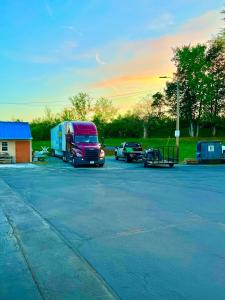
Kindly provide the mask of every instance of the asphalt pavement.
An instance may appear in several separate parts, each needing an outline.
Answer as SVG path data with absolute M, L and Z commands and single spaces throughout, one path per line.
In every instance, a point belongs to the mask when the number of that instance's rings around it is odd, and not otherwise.
M 0 300 L 67 299 L 79 300 L 110 299 L 139 300 L 158 299 L 225 299 L 225 166 L 177 166 L 173 168 L 143 168 L 142 163 L 127 163 L 107 158 L 105 168 L 75 168 L 56 158 L 51 158 L 48 163 L 27 168 L 0 168 Z

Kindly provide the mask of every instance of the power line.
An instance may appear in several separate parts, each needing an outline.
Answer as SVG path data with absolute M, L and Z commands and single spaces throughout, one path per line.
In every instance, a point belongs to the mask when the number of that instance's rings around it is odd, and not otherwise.
M 46 102 L 40 101 L 42 102 L 0 102 L 0 105 L 28 105 L 43 104 L 60 103 L 64 103 L 67 101 L 44 101 Z
M 65 103 L 69 100 L 54 100 L 52 101 L 35 101 L 27 102 L 29 101 L 23 102 L 0 102 L 0 105 L 41 105 L 56 104 Z M 113 95 L 102 96 L 102 97 L 111 98 L 126 97 L 136 96 L 141 95 L 147 93 L 147 91 L 137 91 L 135 92 L 131 92 L 119 94 Z

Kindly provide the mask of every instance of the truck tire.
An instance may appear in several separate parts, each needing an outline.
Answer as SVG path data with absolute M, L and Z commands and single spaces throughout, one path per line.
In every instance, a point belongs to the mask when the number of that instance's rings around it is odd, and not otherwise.
M 120 159 L 118 157 L 115 153 L 115 159 L 118 160 Z
M 55 150 L 52 149 L 51 155 L 53 156 L 51 157 L 55 157 Z
M 67 162 L 66 153 L 64 151 L 62 157 L 63 162 Z
M 103 164 L 102 164 L 97 165 L 101 168 L 105 165 Z
M 72 166 L 73 164 L 74 168 L 77 168 L 78 166 L 74 157 L 73 156 L 72 162 Z
M 170 163 L 169 166 L 171 168 L 175 165 L 172 163 Z
M 144 167 L 147 168 L 148 166 L 147 162 L 145 161 L 144 163 Z
M 131 161 L 131 159 L 128 154 L 125 158 L 126 163 L 130 163 Z

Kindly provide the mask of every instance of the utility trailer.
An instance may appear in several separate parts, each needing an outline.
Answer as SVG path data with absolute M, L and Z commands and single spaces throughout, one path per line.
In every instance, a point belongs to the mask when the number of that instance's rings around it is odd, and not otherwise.
M 164 167 L 169 166 L 167 167 L 172 167 L 179 162 L 177 150 L 175 146 L 163 146 L 161 147 L 155 148 L 151 148 L 147 150 L 144 151 L 143 159 L 144 163 L 144 167 Z
M 124 142 L 119 146 L 115 148 L 115 159 L 118 160 L 121 158 L 121 159 L 125 159 L 126 162 L 129 163 L 133 161 L 137 161 L 142 160 L 143 154 L 143 150 L 140 144 L 135 142 Z

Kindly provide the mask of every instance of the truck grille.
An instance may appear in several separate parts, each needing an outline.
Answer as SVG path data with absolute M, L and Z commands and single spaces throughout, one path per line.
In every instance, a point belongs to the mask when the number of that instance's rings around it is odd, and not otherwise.
M 142 151 L 142 148 L 140 147 L 133 147 L 133 150 L 136 151 Z
M 98 160 L 99 150 L 97 149 L 86 149 L 85 152 L 85 159 L 88 160 Z

